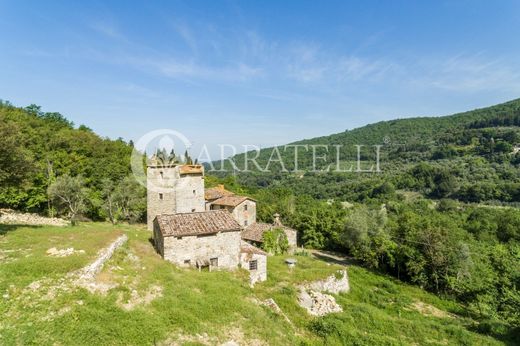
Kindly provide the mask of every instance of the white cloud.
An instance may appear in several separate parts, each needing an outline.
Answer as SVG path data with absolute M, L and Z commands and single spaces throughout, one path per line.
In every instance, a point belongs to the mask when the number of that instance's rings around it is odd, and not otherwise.
M 427 72 L 423 78 L 418 78 L 415 82 L 420 84 L 450 91 L 467 92 L 490 91 L 497 91 L 520 92 L 520 70 L 512 64 L 497 58 L 487 59 L 481 54 L 476 54 L 471 56 L 461 55 L 457 55 L 449 58 L 444 61 L 436 61 L 421 65 Z
M 184 79 L 193 79 L 225 81 L 245 81 L 262 74 L 262 69 L 257 67 L 250 66 L 244 63 L 240 62 L 220 67 L 214 67 L 200 64 L 190 61 L 179 61 L 172 59 L 162 61 L 160 60 L 153 61 L 149 64 L 166 77 Z

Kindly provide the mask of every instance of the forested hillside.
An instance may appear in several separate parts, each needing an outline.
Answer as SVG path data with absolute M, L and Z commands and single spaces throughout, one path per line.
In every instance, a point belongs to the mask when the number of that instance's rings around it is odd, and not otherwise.
M 132 150 L 132 143 L 127 143 L 120 139 L 112 140 L 100 137 L 83 124 L 77 127 L 58 112 L 42 112 L 40 107 L 33 105 L 23 108 L 14 107 L 7 102 L 0 102 L 0 137 L 2 145 L 0 147 L 0 207 L 4 207 L 39 212 L 52 213 L 56 210 L 46 189 L 60 177 L 75 177 L 83 192 L 84 205 L 81 209 L 84 215 L 94 219 L 105 218 L 107 214 L 106 204 L 107 194 L 112 194 L 120 183 L 120 192 L 132 190 L 140 196 L 144 198 L 144 191 L 134 184 L 132 179 L 126 179 L 130 172 L 129 160 Z M 143 200 L 131 206 L 134 218 L 139 219 L 144 215 L 145 207 Z M 63 182 L 71 182 L 70 178 Z
M 490 202 L 502 204 L 520 202 L 520 155 L 515 148 L 520 142 L 520 100 L 515 100 L 503 104 L 450 116 L 441 117 L 404 119 L 381 122 L 329 136 L 300 141 L 289 145 L 327 145 L 330 151 L 317 147 L 316 156 L 327 155 L 325 159 L 318 158 L 315 162 L 316 169 L 313 173 L 312 150 L 298 149 L 298 167 L 301 172 L 294 172 L 294 148 L 281 146 L 279 151 L 288 174 L 281 174 L 282 167 L 275 159 L 272 148 L 262 149 L 257 161 L 263 169 L 272 157 L 268 172 L 257 171 L 250 162 L 248 166 L 252 173 L 236 172 L 240 183 L 252 188 L 263 188 L 269 186 L 285 186 L 298 193 L 304 193 L 319 198 L 335 198 L 352 201 L 367 201 L 385 191 L 404 190 L 416 191 L 432 198 L 451 198 L 466 202 Z M 364 145 L 360 150 L 363 170 L 375 164 L 376 150 L 370 145 L 380 145 L 380 173 L 353 173 L 335 172 L 337 155 L 334 148 L 341 144 L 340 163 L 342 170 L 351 165 L 356 169 L 357 149 L 354 145 Z M 245 154 L 232 158 L 240 170 L 244 168 Z M 329 166 L 333 174 L 320 172 Z M 226 168 L 232 168 L 226 160 Z M 249 158 L 254 157 L 254 153 L 249 153 Z
M 276 154 L 268 172 L 255 171 L 249 172 L 234 171 L 235 178 L 227 178 L 226 185 L 245 188 L 258 199 L 260 220 L 270 221 L 274 212 L 280 213 L 287 224 L 299 230 L 302 242 L 307 247 L 333 249 L 349 254 L 366 265 L 442 295 L 447 295 L 464 303 L 482 319 L 481 327 L 490 333 L 505 333 L 519 339 L 520 304 L 520 212 L 517 207 L 520 200 L 520 155 L 515 148 L 520 142 L 520 99 L 496 106 L 440 118 L 416 118 L 381 122 L 330 136 L 301 141 L 293 144 L 308 144 L 343 145 L 342 158 L 347 162 L 356 160 L 356 145 L 381 145 L 381 173 L 312 172 L 312 151 L 299 150 L 299 171 L 293 172 L 294 152 L 281 147 L 279 151 L 288 172 L 283 172 Z M 318 168 L 335 167 L 336 154 L 330 151 L 327 160 L 316 162 Z M 261 151 L 257 161 L 264 168 L 273 153 L 272 147 Z M 365 150 L 361 156 L 363 168 L 374 164 L 375 154 Z M 245 154 L 234 156 L 237 167 L 243 168 Z

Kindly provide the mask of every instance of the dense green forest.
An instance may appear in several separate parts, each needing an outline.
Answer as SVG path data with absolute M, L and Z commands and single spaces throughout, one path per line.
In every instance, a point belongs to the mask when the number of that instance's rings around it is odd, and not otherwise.
M 129 177 L 130 171 L 129 159 L 133 149 L 132 143 L 127 143 L 121 139 L 113 140 L 102 138 L 84 125 L 77 127 L 58 112 L 43 112 L 39 106 L 31 105 L 25 108 L 14 107 L 8 102 L 0 102 L 0 136 L 2 144 L 0 148 L 0 206 L 22 210 L 52 214 L 61 211 L 59 198 L 54 199 L 49 187 L 56 182 L 58 187 L 81 190 L 79 210 L 86 217 L 96 220 L 109 217 L 110 209 L 106 207 L 112 197 L 121 203 L 121 218 L 138 220 L 143 219 L 146 207 L 144 203 L 145 191 Z
M 520 334 L 520 211 L 517 207 L 520 202 L 520 157 L 515 148 L 520 142 L 520 99 L 503 104 L 447 117 L 405 119 L 383 122 L 325 137 L 301 141 L 295 144 L 342 145 L 341 157 L 348 163 L 357 157 L 355 145 L 381 145 L 381 173 L 313 172 L 310 152 L 301 151 L 298 172 L 285 172 L 273 162 L 270 172 L 209 173 L 206 178 L 206 186 L 224 183 L 228 189 L 257 198 L 259 220 L 270 221 L 275 212 L 281 213 L 284 223 L 299 230 L 302 246 L 345 252 L 369 268 L 387 273 L 441 295 L 455 299 L 465 304 L 479 321 L 478 331 L 507 340 L 519 340 Z M 85 126 L 77 127 L 60 114 L 42 112 L 38 106 L 19 108 L 4 102 L 0 104 L 0 206 L 46 214 L 62 213 L 71 218 L 76 215 L 95 220 L 140 221 L 145 213 L 145 190 L 129 177 L 132 143 L 101 138 Z M 272 148 L 260 151 L 258 162 L 265 166 L 271 156 Z M 287 169 L 291 170 L 293 152 L 280 150 Z M 76 198 L 66 207 L 60 197 L 71 190 Z M 374 161 L 374 152 L 362 152 L 363 166 Z M 318 163 L 319 169 L 334 163 L 335 155 Z M 244 154 L 233 157 L 238 167 L 243 167 Z

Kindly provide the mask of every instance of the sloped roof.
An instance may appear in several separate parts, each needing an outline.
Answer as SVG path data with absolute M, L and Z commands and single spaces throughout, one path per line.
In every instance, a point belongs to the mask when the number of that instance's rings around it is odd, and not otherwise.
M 158 225 L 163 236 L 177 236 L 200 235 L 206 235 L 220 232 L 235 231 L 240 231 L 241 227 L 228 211 L 222 210 L 211 211 L 167 215 L 158 215 L 156 218 Z
M 241 243 L 241 253 L 255 254 L 267 256 L 267 253 L 262 250 L 261 249 L 250 244 L 242 240 Z
M 290 231 L 297 232 L 297 231 L 289 227 L 283 225 L 279 226 L 274 224 L 262 223 L 257 222 L 250 225 L 243 230 L 241 234 L 242 239 L 248 240 L 261 243 L 263 240 L 263 233 L 269 230 L 274 229 L 281 229 L 285 231 Z
M 254 199 L 244 196 L 238 196 L 232 195 L 234 196 L 228 196 L 222 197 L 212 202 L 212 204 L 217 205 L 229 206 L 234 207 L 249 199 L 250 200 L 254 201 Z
M 205 190 L 205 199 L 208 200 L 215 200 L 225 196 L 230 196 L 234 195 L 234 193 L 225 189 L 223 185 L 218 186 L 213 188 L 209 188 Z
M 241 235 L 243 240 L 244 239 L 249 240 L 257 242 L 263 242 L 263 233 L 273 228 L 273 225 L 265 223 L 258 223 L 258 222 L 250 225 L 243 230 Z

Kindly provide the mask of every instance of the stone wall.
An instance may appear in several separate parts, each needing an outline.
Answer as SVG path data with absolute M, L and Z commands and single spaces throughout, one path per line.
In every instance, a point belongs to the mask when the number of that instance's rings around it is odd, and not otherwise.
M 293 229 L 289 228 L 284 228 L 284 233 L 286 234 L 289 246 L 291 251 L 294 251 L 297 247 L 297 231 Z
M 234 218 L 241 226 L 245 227 L 252 224 L 256 222 L 256 202 L 255 202 L 248 199 L 246 200 L 230 210 Z
M 241 267 L 249 271 L 250 275 L 250 284 L 253 285 L 257 282 L 261 281 L 265 281 L 267 278 L 267 256 L 260 254 L 244 253 L 240 253 L 240 261 Z M 249 270 L 249 262 L 255 260 L 257 261 L 257 270 Z
M 59 218 L 52 218 L 41 216 L 37 214 L 25 213 L 20 213 L 10 209 L 0 209 L 0 224 L 8 224 L 31 225 L 40 225 L 61 226 L 65 226 L 71 224 L 67 221 Z
M 181 213 L 200 212 L 205 211 L 204 186 L 204 182 L 203 175 L 193 175 L 184 175 L 180 176 L 176 183 L 175 189 L 176 193 L 176 213 Z
M 157 215 L 196 212 L 200 212 L 205 210 L 204 188 L 204 181 L 203 172 L 195 174 L 180 174 L 181 165 L 169 167 L 151 166 L 147 167 L 147 223 L 149 231 L 153 229 L 153 221 Z
M 241 238 L 239 230 L 230 232 L 220 232 L 216 234 L 201 236 L 193 236 L 175 237 L 171 236 L 165 237 L 159 236 L 157 242 L 160 252 L 164 259 L 181 266 L 196 265 L 197 260 L 209 261 L 212 258 L 218 258 L 218 267 L 222 268 L 231 269 L 237 268 L 239 263 L 240 245 Z M 184 262 L 190 260 L 190 265 Z
M 160 228 L 158 224 L 157 219 L 154 219 L 153 224 L 153 234 L 154 246 L 157 252 L 164 258 L 164 239 L 160 230 Z
M 153 221 L 157 215 L 164 214 L 170 214 L 175 211 L 176 205 L 175 191 L 174 189 L 177 178 L 176 172 L 174 167 L 148 167 L 147 172 L 147 225 L 149 230 L 153 230 Z

